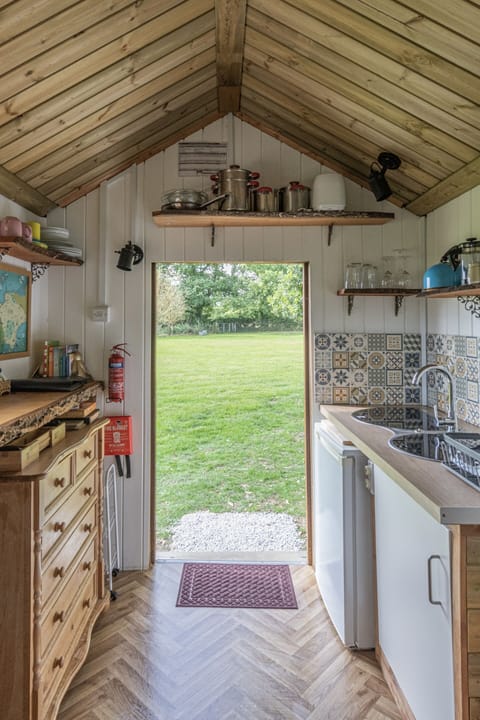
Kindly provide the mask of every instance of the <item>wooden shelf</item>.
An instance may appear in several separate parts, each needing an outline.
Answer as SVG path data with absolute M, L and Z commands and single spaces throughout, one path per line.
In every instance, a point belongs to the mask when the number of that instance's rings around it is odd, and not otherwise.
M 442 287 L 422 290 L 418 293 L 420 297 L 429 298 L 443 298 L 460 297 L 480 295 L 480 283 L 466 285 L 449 287 Z
M 283 213 L 279 212 L 265 213 L 260 213 L 244 211 L 154 211 L 152 214 L 155 224 L 160 227 L 217 227 L 262 226 L 273 227 L 288 226 L 381 225 L 394 220 L 394 213 L 341 211 L 335 212 L 300 211 L 295 213 Z
M 61 391 L 11 392 L 0 397 L 0 446 L 8 443 L 24 434 L 40 427 L 79 405 L 80 403 L 96 396 L 97 391 L 102 389 L 102 383 L 97 381 L 90 381 L 75 390 L 69 390 Z
M 475 318 L 480 318 L 480 282 L 466 285 L 449 287 L 442 287 L 423 290 L 419 292 L 419 297 L 430 299 L 443 298 L 457 298 L 457 300 L 464 304 L 465 309 L 471 313 Z
M 395 315 L 397 316 L 403 302 L 404 296 L 418 296 L 421 290 L 417 289 L 389 288 L 370 288 L 366 289 L 360 288 L 342 288 L 337 291 L 337 296 L 346 296 L 348 299 L 348 315 L 351 314 L 353 307 L 353 300 L 354 296 L 373 297 L 371 296 L 384 297 L 394 297 L 395 303 Z
M 57 251 L 46 249 L 36 246 L 29 241 L 22 238 L 6 237 L 0 237 L 0 253 L 23 260 L 32 264 L 45 265 L 70 266 L 78 266 L 83 264 L 83 260 L 65 255 Z

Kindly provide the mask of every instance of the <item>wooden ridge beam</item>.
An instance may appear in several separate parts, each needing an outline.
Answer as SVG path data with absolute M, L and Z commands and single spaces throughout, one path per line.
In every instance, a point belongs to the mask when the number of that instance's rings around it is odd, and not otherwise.
M 216 51 L 218 94 L 218 108 L 220 113 L 237 112 L 240 107 L 240 101 L 242 78 L 244 39 L 245 35 L 246 9 L 246 0 L 215 0 L 216 28 Z
M 0 194 L 19 204 L 24 208 L 31 211 L 37 215 L 44 216 L 51 210 L 56 207 L 56 203 L 45 196 L 26 183 L 17 176 L 11 173 L 0 166 Z

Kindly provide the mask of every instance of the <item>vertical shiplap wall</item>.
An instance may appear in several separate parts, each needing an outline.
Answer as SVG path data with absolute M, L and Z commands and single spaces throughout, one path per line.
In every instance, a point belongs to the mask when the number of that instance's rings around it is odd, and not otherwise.
M 426 231 L 427 243 L 427 267 L 439 262 L 441 257 L 451 246 L 463 242 L 467 237 L 480 237 L 480 185 L 476 188 L 451 201 L 428 215 Z M 427 313 L 428 321 L 428 332 L 453 335 L 457 334 L 473 336 L 480 336 L 480 320 L 473 317 L 456 298 L 450 299 L 429 300 Z
M 0 367 L 6 378 L 24 378 L 30 376 L 37 364 L 40 357 L 43 341 L 47 337 L 48 309 L 48 273 L 32 284 L 31 307 L 31 342 L 32 352 L 30 357 L 7 360 L 0 360 Z M 35 221 L 45 224 L 45 219 L 35 215 L 12 201 L 0 195 L 0 217 L 11 216 L 19 218 L 22 222 Z M 17 266 L 30 270 L 30 264 L 6 255 L 0 261 L 6 264 Z
M 160 209 L 162 195 L 166 190 L 182 187 L 210 190 L 211 180 L 203 178 L 179 178 L 177 174 L 178 148 L 173 146 L 139 166 L 122 174 L 64 210 L 57 210 L 49 216 L 49 225 L 64 225 L 71 230 L 72 238 L 85 249 L 86 263 L 81 269 L 55 269 L 49 273 L 49 337 L 81 342 L 87 366 L 97 379 L 106 378 L 106 361 L 112 344 L 127 342 L 132 355 L 127 361 L 127 394 L 124 404 L 104 407 L 105 414 L 132 414 L 134 423 L 133 477 L 121 481 L 120 492 L 123 567 L 128 568 L 146 567 L 149 557 L 150 415 L 153 389 L 151 383 L 151 312 L 152 264 L 159 262 L 309 262 L 311 279 L 311 327 L 313 331 L 404 332 L 423 331 L 424 301 L 407 299 L 397 318 L 393 311 L 393 298 L 357 299 L 351 317 L 346 315 L 346 301 L 335 294 L 343 282 L 344 266 L 349 261 L 360 260 L 377 264 L 380 258 L 397 248 L 408 248 L 412 257 L 411 266 L 418 279 L 425 266 L 424 247 L 424 221 L 387 203 L 377 203 L 371 193 L 347 182 L 347 209 L 394 211 L 397 220 L 383 226 L 334 228 L 332 245 L 327 248 L 327 228 L 219 228 L 212 248 L 209 229 L 182 228 L 160 229 L 152 221 L 152 211 Z M 311 186 L 314 176 L 324 169 L 316 162 L 229 115 L 188 139 L 229 142 L 229 161 L 260 172 L 262 184 L 280 186 L 297 179 Z M 115 249 L 120 249 L 130 238 L 145 249 L 145 261 L 130 272 L 117 271 Z M 111 307 L 111 321 L 105 324 L 93 322 L 90 317 L 92 306 L 105 303 Z M 319 410 L 313 407 L 315 419 Z

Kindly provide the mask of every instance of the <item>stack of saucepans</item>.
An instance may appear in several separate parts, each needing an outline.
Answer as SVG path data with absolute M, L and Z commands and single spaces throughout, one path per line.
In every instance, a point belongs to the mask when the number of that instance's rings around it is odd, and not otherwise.
M 167 211 L 177 210 L 181 211 L 202 209 L 214 203 L 219 203 L 217 208 L 224 210 L 270 212 L 280 211 L 287 212 L 293 212 L 310 207 L 310 189 L 297 181 L 291 181 L 288 186 L 277 189 L 265 186 L 259 187 L 259 173 L 240 168 L 237 164 L 231 166 L 210 176 L 214 184 L 212 188 L 215 197 L 209 200 L 206 193 L 200 191 L 184 189 L 169 191 L 162 196 L 162 210 Z

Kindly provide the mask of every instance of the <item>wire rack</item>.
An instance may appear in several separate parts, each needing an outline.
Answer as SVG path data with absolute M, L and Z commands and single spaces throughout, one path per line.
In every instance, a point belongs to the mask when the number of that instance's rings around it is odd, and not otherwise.
M 480 433 L 459 433 L 444 433 L 441 443 L 444 460 L 443 465 L 451 472 L 480 491 Z
M 115 465 L 111 464 L 108 468 L 105 474 L 105 480 L 104 503 L 105 507 L 104 528 L 104 546 L 105 568 L 108 577 L 110 594 L 111 600 L 116 600 L 117 594 L 113 588 L 113 579 L 119 573 L 120 559 L 119 554 L 120 550 L 119 543 L 118 516 L 117 489 L 117 475 Z

